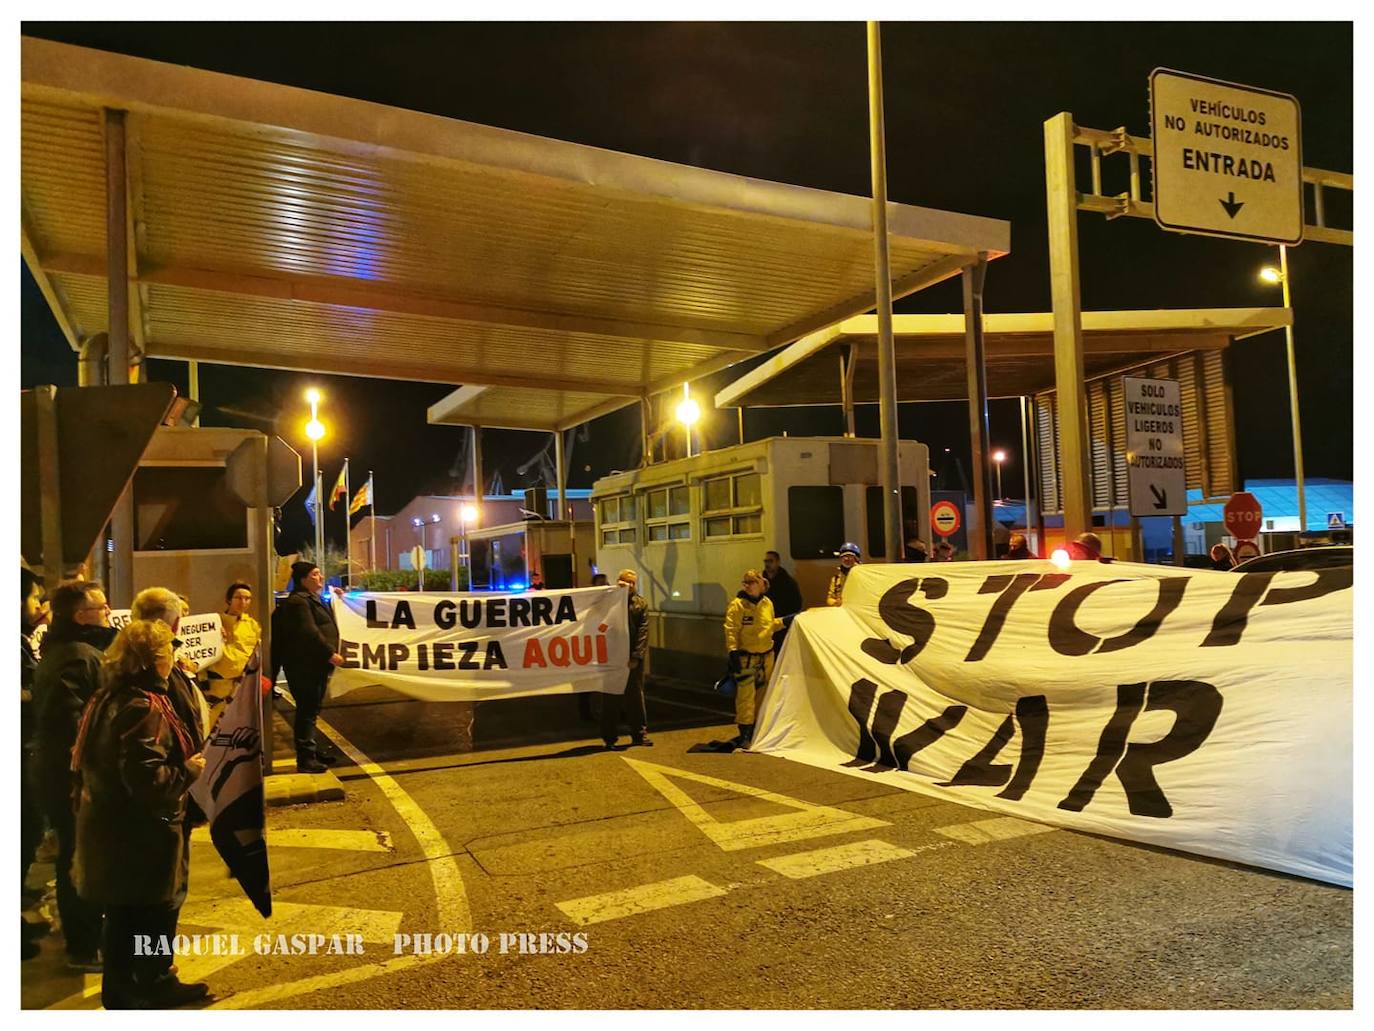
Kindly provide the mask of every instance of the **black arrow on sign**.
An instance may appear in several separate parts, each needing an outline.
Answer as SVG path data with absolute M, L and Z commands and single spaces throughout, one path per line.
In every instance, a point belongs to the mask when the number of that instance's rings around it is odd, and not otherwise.
M 1228 200 L 1218 200 L 1231 218 L 1234 219 L 1236 215 L 1243 206 L 1245 202 L 1237 202 L 1233 191 L 1228 191 Z
M 1153 507 L 1156 509 L 1162 509 L 1167 507 L 1167 491 L 1162 491 L 1155 485 L 1151 483 L 1150 488 L 1151 492 L 1154 497 L 1154 503 Z

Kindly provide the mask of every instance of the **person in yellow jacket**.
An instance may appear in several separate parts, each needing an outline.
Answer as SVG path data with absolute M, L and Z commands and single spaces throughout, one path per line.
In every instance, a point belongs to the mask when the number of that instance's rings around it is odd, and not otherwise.
M 773 666 L 772 639 L 775 631 L 782 629 L 784 620 L 775 617 L 771 600 L 766 596 L 767 582 L 757 570 L 749 569 L 742 578 L 742 589 L 728 606 L 724 623 L 726 644 L 730 657 L 730 670 L 736 682 L 735 706 L 739 735 L 732 743 L 735 747 L 747 748 L 751 742 L 754 729 L 757 694 L 767 685 Z
M 838 551 L 839 565 L 836 572 L 832 577 L 828 588 L 826 604 L 833 607 L 842 605 L 844 586 L 850 571 L 861 562 L 861 551 L 857 543 L 845 542 Z
M 247 612 L 252 603 L 252 587 L 245 582 L 234 582 L 226 591 L 226 608 L 222 617 L 223 633 L 223 657 L 206 670 L 207 682 L 205 693 L 210 705 L 210 723 L 212 728 L 233 695 L 246 666 L 262 638 L 261 625 Z

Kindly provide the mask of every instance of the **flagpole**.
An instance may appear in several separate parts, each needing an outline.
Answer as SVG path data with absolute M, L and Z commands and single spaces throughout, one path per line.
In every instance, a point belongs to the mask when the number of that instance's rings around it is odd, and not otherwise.
M 376 519 L 375 488 L 373 482 L 373 471 L 369 469 L 368 486 L 368 499 L 371 510 L 372 528 L 369 542 L 370 552 L 369 558 L 371 570 L 376 570 L 376 534 L 377 530 Z
M 344 479 L 346 545 L 346 561 L 345 572 L 346 586 L 352 588 L 351 577 L 352 573 L 351 560 L 351 517 L 348 512 L 348 508 L 351 507 L 352 497 L 349 478 L 349 461 L 346 457 L 343 473 Z

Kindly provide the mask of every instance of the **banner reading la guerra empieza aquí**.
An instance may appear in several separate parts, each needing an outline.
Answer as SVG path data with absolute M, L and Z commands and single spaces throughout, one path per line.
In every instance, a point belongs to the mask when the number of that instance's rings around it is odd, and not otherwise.
M 476 701 L 546 694 L 597 691 L 623 694 L 628 671 L 627 595 L 621 587 L 530 592 L 524 595 L 411 593 L 349 593 L 335 598 L 334 609 L 341 633 L 340 653 L 345 661 L 330 681 L 331 696 L 358 688 L 379 684 L 417 698 L 440 701 Z
M 1352 570 L 1238 574 L 1142 565 L 1077 563 L 1065 572 L 1044 561 L 861 567 L 849 575 L 842 608 L 806 611 L 793 624 L 759 714 L 754 749 L 1013 816 L 1259 866 L 1347 886 L 1352 885 Z

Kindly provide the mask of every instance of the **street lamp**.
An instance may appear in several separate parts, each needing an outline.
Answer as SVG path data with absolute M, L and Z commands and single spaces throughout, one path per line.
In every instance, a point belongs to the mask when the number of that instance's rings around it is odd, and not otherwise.
M 995 465 L 996 477 L 997 497 L 999 501 L 1003 498 L 1001 477 L 1003 464 L 1006 460 L 1007 456 L 1005 450 L 999 449 L 992 453 L 991 458 Z
M 475 525 L 478 515 L 478 508 L 474 505 L 465 504 L 460 507 L 460 546 L 459 563 L 461 568 L 466 568 L 468 572 L 468 590 L 473 591 L 470 552 L 467 534 L 471 525 Z
M 1262 282 L 1271 285 L 1281 285 L 1284 308 L 1289 315 L 1285 328 L 1290 400 L 1290 410 L 1294 455 L 1295 479 L 1299 517 L 1299 533 L 1306 532 L 1307 528 L 1299 403 L 1297 385 L 1295 352 L 1292 319 L 1292 311 L 1286 245 L 1279 245 L 1280 267 L 1266 266 L 1260 270 L 1259 277 Z
M 675 415 L 678 421 L 684 426 L 687 442 L 687 458 L 692 456 L 692 426 L 699 420 L 701 413 L 700 406 L 688 393 L 686 384 L 684 384 L 684 399 L 677 407 Z
M 320 479 L 318 452 L 318 443 L 326 435 L 326 428 L 318 417 L 318 407 L 322 397 L 321 392 L 313 387 L 306 390 L 305 397 L 310 406 L 311 416 L 305 427 L 305 434 L 311 442 L 312 449 L 314 510 L 312 514 L 315 528 L 315 560 L 323 569 L 324 555 L 324 532 L 322 512 L 322 490 Z

